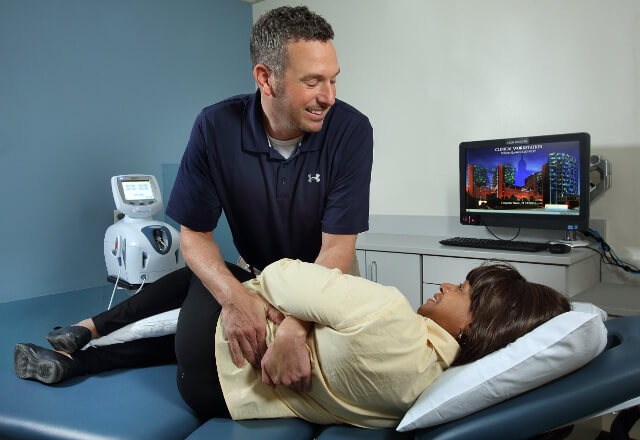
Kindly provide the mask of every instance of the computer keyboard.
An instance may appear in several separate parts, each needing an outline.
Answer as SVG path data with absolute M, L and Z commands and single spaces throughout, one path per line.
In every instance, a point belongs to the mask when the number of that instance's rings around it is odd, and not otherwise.
M 548 243 L 537 242 L 517 241 L 505 240 L 472 238 L 460 237 L 455 237 L 447 239 L 440 240 L 440 244 L 452 246 L 467 247 L 515 251 L 530 252 L 537 252 L 545 250 L 549 247 Z

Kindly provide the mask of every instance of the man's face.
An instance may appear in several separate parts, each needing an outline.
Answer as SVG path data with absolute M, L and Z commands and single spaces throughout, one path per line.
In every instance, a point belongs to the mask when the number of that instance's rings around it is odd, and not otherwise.
M 325 116 L 335 101 L 336 91 L 335 81 L 339 71 L 336 53 L 331 41 L 324 42 L 300 40 L 288 43 L 288 58 L 287 66 L 282 78 L 274 79 L 274 88 L 273 105 L 275 121 L 270 121 L 270 125 L 275 132 L 269 135 L 282 140 L 294 138 L 308 132 L 317 132 L 321 130 Z

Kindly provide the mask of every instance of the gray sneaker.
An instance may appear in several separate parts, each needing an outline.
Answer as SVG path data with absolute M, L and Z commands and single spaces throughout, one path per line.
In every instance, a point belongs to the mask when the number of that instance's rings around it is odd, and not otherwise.
M 73 326 L 59 327 L 49 333 L 46 338 L 55 350 L 63 351 L 68 353 L 72 353 L 80 349 L 89 342 L 91 341 L 91 331 L 85 327 L 72 325 Z
M 49 349 L 32 344 L 24 344 L 20 343 L 15 345 L 14 356 L 14 368 L 17 376 L 23 379 L 34 379 L 46 384 L 53 384 L 63 381 L 81 374 L 81 369 L 77 361 Z

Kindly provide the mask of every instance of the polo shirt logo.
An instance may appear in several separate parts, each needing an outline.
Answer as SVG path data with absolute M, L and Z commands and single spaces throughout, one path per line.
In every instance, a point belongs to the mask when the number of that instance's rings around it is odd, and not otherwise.
M 319 182 L 320 182 L 320 174 L 316 173 L 315 177 L 310 174 L 308 174 L 308 182 L 314 182 L 312 181 Z

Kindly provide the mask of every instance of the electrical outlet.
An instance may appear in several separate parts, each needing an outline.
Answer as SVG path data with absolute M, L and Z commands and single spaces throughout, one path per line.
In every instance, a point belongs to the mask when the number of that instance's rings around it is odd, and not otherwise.
M 124 214 L 120 211 L 116 209 L 113 212 L 113 220 L 114 224 L 121 220 L 124 216 Z

